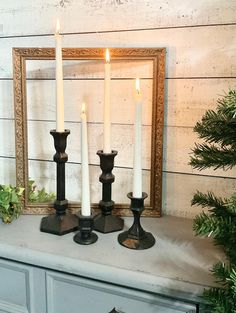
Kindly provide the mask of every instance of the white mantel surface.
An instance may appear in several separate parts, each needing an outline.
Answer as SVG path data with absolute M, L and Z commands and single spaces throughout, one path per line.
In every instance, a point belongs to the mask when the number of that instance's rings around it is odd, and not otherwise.
M 194 236 L 192 229 L 192 220 L 167 216 L 160 218 L 142 218 L 142 225 L 145 230 L 152 232 L 156 240 L 155 246 L 148 250 L 136 251 L 122 247 L 117 241 L 118 232 L 107 234 L 97 233 L 99 237 L 97 242 L 89 246 L 82 246 L 73 242 L 73 233 L 62 236 L 57 236 L 40 232 L 39 227 L 42 216 L 28 216 L 24 215 L 10 225 L 0 224 L 0 257 L 38 266 L 111 283 L 170 296 L 194 300 L 202 293 L 203 288 L 214 284 L 213 279 L 209 271 L 213 264 L 219 261 L 222 256 L 221 252 L 212 243 L 210 238 L 203 239 Z M 125 229 L 131 225 L 133 218 L 125 218 Z

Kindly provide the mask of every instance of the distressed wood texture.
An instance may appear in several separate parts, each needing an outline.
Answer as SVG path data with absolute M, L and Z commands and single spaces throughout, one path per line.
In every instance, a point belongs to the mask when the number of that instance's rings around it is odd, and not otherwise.
M 190 203 L 193 196 L 197 189 L 203 192 L 214 191 L 218 196 L 225 197 L 229 197 L 235 192 L 236 188 L 236 179 L 226 179 L 223 177 L 203 176 L 199 175 L 190 175 L 174 173 L 164 173 L 163 176 L 163 213 L 172 215 L 185 217 L 192 218 L 197 214 L 199 214 L 203 208 L 195 206 L 191 207 Z
M 201 0 L 197 1 L 193 0 L 184 0 L 180 2 L 176 0 L 167 1 L 163 0 L 158 1 L 154 0 L 136 1 L 138 0 L 83 0 L 79 1 L 67 0 L 39 0 L 31 2 L 24 0 L 17 2 L 12 0 L 0 3 L 1 25 L 1 35 L 7 36 L 35 34 L 33 35 L 53 33 L 56 17 L 59 17 L 61 21 L 63 32 L 68 33 L 74 32 L 109 31 L 129 29 L 141 29 L 157 27 L 175 27 L 187 25 L 193 26 L 198 25 L 232 23 L 236 21 L 236 8 L 234 0 L 219 0 L 209 1 Z M 14 23 L 9 22 L 14 18 Z
M 16 173 L 15 162 L 15 158 L 6 158 L 0 157 L 0 182 L 6 184 L 10 184 L 15 185 L 16 183 L 16 178 L 15 171 Z
M 168 78 L 185 77 L 235 77 L 236 68 L 235 51 L 236 39 L 235 37 L 236 25 L 229 25 L 227 26 L 199 27 L 175 29 L 168 29 L 146 30 L 129 32 L 113 33 L 113 32 L 104 34 L 101 40 L 96 34 L 91 34 L 65 35 L 63 38 L 63 46 L 66 47 L 130 47 L 167 47 L 166 75 Z M 0 60 L 1 78 L 12 77 L 12 55 L 11 51 L 12 47 L 54 47 L 54 36 L 41 36 L 43 37 L 2 38 L 0 51 L 2 56 Z
M 190 152 L 198 138 L 191 128 L 185 127 L 173 127 L 164 127 L 163 171 L 177 173 L 198 174 L 200 171 L 192 169 L 189 164 Z M 39 160 L 51 160 L 55 152 L 53 146 L 53 140 L 49 132 L 54 126 L 55 122 L 28 121 L 28 138 L 29 144 L 28 148 L 29 158 Z M 120 152 L 115 160 L 115 167 L 123 167 L 132 168 L 133 150 L 132 125 L 113 125 L 112 129 L 112 133 L 114 148 Z M 3 127 L 0 133 L 0 140 L 5 141 L 5 145 L 0 146 L 0 156 L 8 157 L 6 156 L 14 157 L 15 153 L 14 141 L 12 139 L 14 136 L 14 120 L 2 120 L 0 127 Z M 80 163 L 80 123 L 66 123 L 66 127 L 72 131 L 68 138 L 67 151 L 69 158 L 69 162 Z M 102 124 L 94 124 L 90 123 L 88 127 L 89 145 L 89 158 L 90 164 L 99 164 L 99 159 L 96 153 L 102 145 Z M 233 178 L 236 176 L 236 170 L 235 168 L 230 171 L 217 170 L 211 169 L 204 170 L 199 174 Z M 143 126 L 143 147 L 144 151 L 151 151 L 151 146 L 150 138 L 151 130 L 149 126 Z M 143 155 L 143 169 L 150 169 L 150 155 Z M 48 138 L 48 145 L 44 145 L 45 138 Z M 124 137 L 119 136 L 122 133 Z M 35 139 L 37 135 L 37 142 Z M 129 158 L 126 157 L 128 153 Z
M 193 127 L 202 116 L 207 109 L 215 109 L 217 98 L 225 94 L 223 93 L 231 88 L 235 88 L 236 82 L 235 78 L 227 79 L 223 78 L 211 79 L 190 79 L 166 79 L 165 119 L 165 126 L 189 127 Z M 39 120 L 44 116 L 44 119 L 48 119 L 55 120 L 55 92 L 45 94 L 47 87 L 52 89 L 55 82 L 42 80 L 39 81 L 33 80 L 27 82 L 28 90 L 28 102 L 29 110 L 28 115 L 30 119 Z M 98 83 L 91 81 L 80 81 L 66 80 L 64 83 L 65 91 L 64 89 L 65 103 L 69 109 L 65 112 L 67 120 L 73 120 L 75 116 L 74 114 L 78 115 L 79 109 L 78 103 L 83 100 L 79 91 L 82 87 L 86 94 L 88 84 L 95 85 Z M 0 119 L 14 119 L 13 104 L 13 84 L 12 80 L 0 80 Z M 101 104 L 102 89 L 96 92 L 88 95 L 91 102 L 97 101 L 100 106 Z M 121 103 L 120 109 L 116 113 L 124 107 L 126 99 L 119 95 L 118 91 L 114 90 Z M 88 108 L 89 112 L 88 117 L 90 122 L 95 120 L 93 111 Z M 40 103 L 41 100 L 47 108 L 48 115 L 45 117 L 44 111 Z M 142 83 L 143 93 L 146 93 L 146 86 L 148 82 L 144 80 Z M 37 87 L 41 89 L 41 93 L 31 93 L 31 90 Z M 116 122 L 121 113 L 112 115 L 113 122 Z M 148 118 L 149 112 L 145 113 L 147 106 L 145 106 L 143 114 Z M 143 116 L 143 124 L 149 122 Z M 99 114 L 96 119 L 101 118 L 101 112 L 95 112 Z M 151 100 L 145 96 L 146 104 Z M 112 98 L 111 102 L 115 102 L 115 98 Z M 113 104 L 113 110 L 117 109 Z M 123 117 L 124 121 L 127 117 L 126 115 Z M 121 85 L 126 83 L 120 81 Z M 126 109 L 131 109 L 128 105 Z M 127 119 L 127 123 L 132 121 Z
M 236 4 L 235 0 L 197 1 L 173 1 L 97 0 L 90 1 L 84 0 L 79 2 L 68 0 L 36 0 L 33 4 L 26 0 L 17 2 L 11 1 L 0 4 L 0 132 L 0 138 L 4 145 L 0 145 L 0 182 L 15 184 L 14 116 L 13 111 L 12 55 L 11 51 L 13 47 L 54 47 L 53 33 L 56 16 L 60 17 L 62 26 L 64 47 L 167 47 L 166 74 L 163 167 L 163 213 L 193 218 L 201 209 L 197 207 L 190 208 L 191 197 L 197 189 L 203 191 L 211 190 L 222 196 L 228 196 L 235 191 L 235 183 L 236 170 L 226 171 L 209 169 L 201 172 L 194 170 L 188 165 L 191 148 L 197 140 L 192 128 L 208 108 L 215 109 L 217 98 L 230 88 L 236 88 L 236 61 L 235 57 L 236 35 Z M 47 89 L 52 90 L 54 84 L 55 66 L 53 61 L 35 61 L 27 63 L 27 87 L 31 135 L 40 127 L 41 136 L 45 135 L 55 121 L 54 93 L 48 93 Z M 75 117 L 79 112 L 78 104 L 83 98 L 80 91 L 83 90 L 91 103 L 98 103 L 98 109 L 102 106 L 102 89 L 103 67 L 102 63 L 98 64 L 95 71 L 93 62 L 71 62 L 64 62 L 65 92 L 65 102 L 68 107 L 66 123 L 75 129 L 80 128 Z M 130 131 L 132 123 L 132 107 L 126 105 L 132 98 L 131 84 L 136 75 L 142 78 L 143 92 L 148 105 L 151 101 L 150 93 L 151 83 L 151 72 L 146 63 L 121 65 L 117 61 L 112 68 L 112 84 L 119 84 L 119 90 L 115 88 L 112 100 L 114 113 L 113 118 L 113 129 L 118 147 L 121 143 L 118 135 L 126 129 L 127 135 Z M 80 182 L 75 178 L 80 171 L 79 146 L 75 147 L 76 139 L 71 133 L 70 138 L 73 148 L 70 154 L 72 159 L 68 165 L 68 173 L 71 173 L 71 181 L 75 187 L 75 193 L 79 198 Z M 120 188 L 122 196 L 117 193 L 117 200 L 124 201 L 126 188 L 131 184 L 131 159 L 123 175 L 127 175 L 122 184 L 114 184 L 114 188 Z M 30 139 L 30 147 L 31 158 L 51 158 L 51 154 L 42 147 L 33 153 L 34 141 Z M 89 111 L 89 127 L 91 135 L 95 126 L 94 122 L 102 122 L 101 110 Z M 150 123 L 150 110 L 144 110 L 143 125 L 147 137 Z M 98 175 L 97 159 L 90 153 L 92 175 Z M 39 164 L 31 167 L 33 175 L 37 175 L 37 168 L 45 166 L 45 162 L 31 160 L 31 164 Z M 116 165 L 117 176 L 126 156 L 123 156 Z M 41 186 L 46 185 L 49 180 L 39 176 Z M 42 103 L 50 109 L 49 115 L 45 116 Z M 132 154 L 132 144 L 126 136 L 128 147 Z M 98 143 L 94 138 L 92 145 L 95 152 Z M 124 74 L 129 77 L 129 81 L 123 81 Z M 124 125 L 119 125 L 122 116 Z M 124 115 L 125 110 L 129 110 L 129 114 Z M 47 166 L 52 166 L 54 162 L 49 162 Z M 148 169 L 148 160 L 144 160 Z M 39 120 L 43 121 L 39 127 Z M 90 91 L 96 88 L 96 92 Z M 118 101 L 119 107 L 115 105 Z

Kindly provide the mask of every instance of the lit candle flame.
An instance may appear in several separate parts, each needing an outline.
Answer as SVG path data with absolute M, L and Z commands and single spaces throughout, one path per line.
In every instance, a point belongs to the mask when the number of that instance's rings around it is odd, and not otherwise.
M 136 78 L 136 90 L 139 95 L 140 93 L 140 79 L 138 78 Z
M 81 113 L 84 114 L 85 114 L 86 110 L 86 104 L 84 103 L 82 103 Z
M 110 55 L 108 47 L 106 50 L 106 62 L 109 63 L 110 61 Z
M 57 17 L 56 26 L 56 33 L 59 34 L 60 30 L 60 23 L 58 18 Z

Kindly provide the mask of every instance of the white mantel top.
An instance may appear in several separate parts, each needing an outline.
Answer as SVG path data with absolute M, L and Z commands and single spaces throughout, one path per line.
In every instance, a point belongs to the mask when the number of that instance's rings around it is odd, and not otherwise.
M 219 250 L 213 246 L 211 238 L 203 239 L 194 236 L 192 229 L 192 220 L 167 216 L 160 218 L 142 218 L 141 222 L 144 229 L 151 232 L 156 239 L 156 245 L 150 249 L 139 251 L 132 250 L 122 247 L 117 241 L 118 232 L 107 234 L 97 233 L 99 237 L 97 242 L 89 246 L 82 246 L 73 242 L 73 233 L 62 236 L 50 235 L 39 231 L 41 216 L 22 216 L 10 225 L 0 224 L 0 257 L 77 275 L 151 292 L 188 299 L 194 299 L 202 293 L 203 288 L 214 284 L 213 279 L 209 271 L 213 264 L 219 261 L 222 256 Z M 125 229 L 131 225 L 133 218 L 125 218 Z

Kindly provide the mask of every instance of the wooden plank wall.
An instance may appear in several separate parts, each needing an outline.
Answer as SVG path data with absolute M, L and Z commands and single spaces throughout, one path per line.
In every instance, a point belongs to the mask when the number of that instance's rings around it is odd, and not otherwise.
M 0 183 L 15 183 L 15 165 L 13 95 L 12 66 L 12 47 L 54 47 L 54 41 L 53 34 L 56 17 L 59 17 L 62 25 L 64 47 L 167 47 L 166 72 L 166 89 L 163 164 L 163 213 L 179 216 L 192 217 L 199 212 L 200 208 L 191 208 L 190 203 L 193 193 L 198 189 L 202 191 L 212 190 L 223 197 L 235 192 L 235 170 L 224 172 L 220 170 L 208 170 L 200 172 L 191 168 L 188 164 L 191 148 L 197 139 L 192 128 L 204 113 L 206 109 L 215 108 L 217 98 L 230 88 L 235 88 L 236 78 L 236 4 L 235 0 L 193 0 L 159 0 L 83 0 L 79 1 L 67 0 L 55 0 L 15 1 L 0 2 L 0 163 Z M 32 84 L 40 84 L 40 73 L 36 70 L 36 79 Z M 79 189 L 78 182 L 75 188 Z

